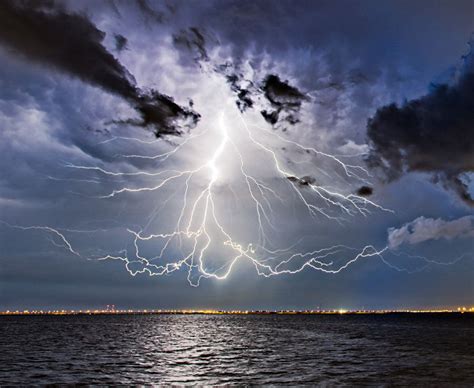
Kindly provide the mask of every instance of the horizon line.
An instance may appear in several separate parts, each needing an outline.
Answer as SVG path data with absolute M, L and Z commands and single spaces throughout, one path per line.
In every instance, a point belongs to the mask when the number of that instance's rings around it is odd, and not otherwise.
M 0 311 L 0 315 L 101 315 L 194 315 L 296 315 L 312 315 L 371 314 L 420 313 L 474 313 L 474 307 L 437 308 L 419 309 L 341 309 L 288 309 L 248 309 L 243 310 L 237 309 L 117 309 L 112 305 L 104 309 L 21 309 Z

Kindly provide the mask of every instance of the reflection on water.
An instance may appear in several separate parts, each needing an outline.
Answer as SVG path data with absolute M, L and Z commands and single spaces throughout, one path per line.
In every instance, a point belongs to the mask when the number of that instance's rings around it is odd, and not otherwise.
M 474 382 L 474 316 L 466 314 L 449 316 L 429 315 L 329 316 L 216 316 L 191 315 L 131 316 L 48 316 L 0 317 L 0 384 L 15 383 L 117 383 L 238 384 L 296 384 L 300 383 L 357 384 L 387 383 L 405 385 L 421 385 L 454 383 L 473 386 Z

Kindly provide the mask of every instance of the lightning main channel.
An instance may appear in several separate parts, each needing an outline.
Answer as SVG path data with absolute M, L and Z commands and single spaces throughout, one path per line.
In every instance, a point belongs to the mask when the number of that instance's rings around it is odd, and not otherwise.
M 74 173 L 93 174 L 94 178 L 80 180 L 85 184 L 118 179 L 115 189 L 95 196 L 86 196 L 91 201 L 111 201 L 122 196 L 136 196 L 152 194 L 160 204 L 143 222 L 141 227 L 127 225 L 125 216 L 123 220 L 125 231 L 131 237 L 131 246 L 117 251 L 100 250 L 92 254 L 86 254 L 72 244 L 66 236 L 95 231 L 74 228 L 64 229 L 47 226 L 21 226 L 2 223 L 6 226 L 27 231 L 42 231 L 50 234 L 54 245 L 67 249 L 71 254 L 96 260 L 116 260 L 124 262 L 127 271 L 132 275 L 147 273 L 152 276 L 166 275 L 185 269 L 190 286 L 198 286 L 202 278 L 226 279 L 240 260 L 248 260 L 259 275 L 266 277 L 297 273 L 309 269 L 335 275 L 363 259 L 378 258 L 389 267 L 398 271 L 409 271 L 390 262 L 386 257 L 392 251 L 386 246 L 378 249 L 368 243 L 360 249 L 340 244 L 316 249 L 300 248 L 300 241 L 285 247 L 279 241 L 284 233 L 285 223 L 292 216 L 294 222 L 304 215 L 312 222 L 323 222 L 344 225 L 353 216 L 367 217 L 374 211 L 392 212 L 375 202 L 351 192 L 354 184 L 367 184 L 372 176 L 364 167 L 344 162 L 342 158 L 299 143 L 276 131 L 254 123 L 248 123 L 231 98 L 222 97 L 223 106 L 213 114 L 216 119 L 172 146 L 170 150 L 153 155 L 120 153 L 115 156 L 127 161 L 151 162 L 153 169 L 141 167 L 133 171 L 113 171 L 100 166 L 66 163 L 63 167 L 74 175 L 64 180 L 75 180 Z M 136 143 L 152 146 L 161 142 L 117 136 L 101 142 L 96 146 L 106 146 L 113 142 Z M 179 165 L 197 148 L 197 160 L 192 160 L 193 168 L 183 168 Z M 302 176 L 300 165 L 318 171 L 317 178 Z M 230 220 L 232 215 L 230 197 L 236 201 L 237 226 Z M 444 264 L 419 256 L 424 268 L 429 265 Z M 165 220 L 159 218 L 172 204 L 177 207 Z M 288 152 L 301 157 L 300 161 L 284 156 Z M 288 212 L 290 207 L 296 207 L 295 213 Z

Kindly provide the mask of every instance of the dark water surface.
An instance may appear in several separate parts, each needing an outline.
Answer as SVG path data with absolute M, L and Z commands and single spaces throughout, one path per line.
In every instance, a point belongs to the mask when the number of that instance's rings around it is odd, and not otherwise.
M 474 386 L 474 316 L 470 314 L 456 315 L 402 315 L 328 316 L 238 316 L 182 315 L 128 316 L 34 316 L 0 317 L 0 384 L 62 383 L 121 384 L 252 384 L 403 385 Z

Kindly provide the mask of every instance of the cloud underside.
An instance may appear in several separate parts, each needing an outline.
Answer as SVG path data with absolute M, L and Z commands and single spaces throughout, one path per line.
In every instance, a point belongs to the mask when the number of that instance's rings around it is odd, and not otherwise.
M 169 96 L 162 94 L 155 90 L 145 91 L 137 87 L 134 77 L 128 71 L 102 44 L 106 34 L 98 29 L 86 16 L 67 12 L 52 2 L 17 2 L 8 0 L 0 2 L 0 44 L 27 59 L 79 79 L 88 84 L 124 98 L 140 113 L 141 120 L 129 120 L 129 124 L 152 128 L 157 136 L 181 134 L 181 127 L 196 125 L 201 116 L 190 108 L 180 106 Z M 125 48 L 127 42 L 120 38 L 116 43 L 119 50 Z

